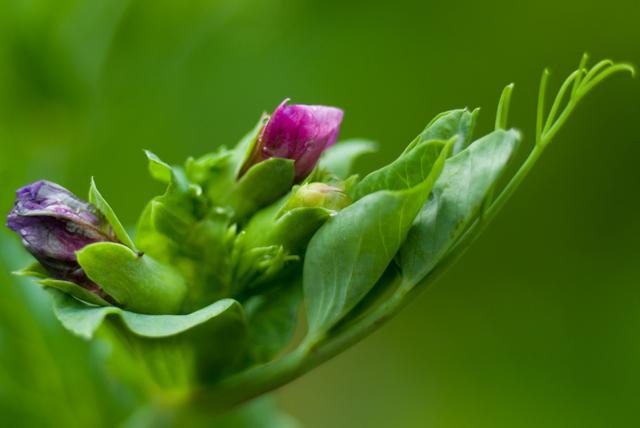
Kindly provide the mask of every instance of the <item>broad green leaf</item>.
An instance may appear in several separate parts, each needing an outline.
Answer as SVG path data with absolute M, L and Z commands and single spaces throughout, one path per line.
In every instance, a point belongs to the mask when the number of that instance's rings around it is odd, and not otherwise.
M 253 361 L 258 363 L 267 362 L 283 350 L 293 337 L 296 328 L 297 314 L 301 301 L 302 293 L 301 282 L 298 277 L 289 281 L 278 284 L 271 290 L 265 293 L 251 298 L 245 304 L 249 328 L 249 352 Z
M 154 314 L 159 313 L 175 313 L 179 311 L 183 303 L 187 291 L 187 287 L 183 277 L 171 267 L 160 263 L 148 255 L 139 254 L 120 244 L 108 242 L 101 242 L 88 245 L 76 253 L 78 261 L 90 279 L 100 286 L 103 290 L 117 301 L 119 305 L 131 311 Z
M 262 161 L 250 168 L 230 191 L 227 197 L 221 204 L 231 206 L 235 213 L 237 218 L 243 219 L 257 211 L 259 209 L 272 203 L 282 196 L 287 193 L 293 184 L 294 174 L 294 161 L 289 159 L 279 158 L 273 158 Z
M 377 152 L 377 144 L 368 140 L 358 139 L 353 139 L 340 142 L 326 150 L 321 157 L 319 164 L 321 168 L 340 178 L 345 179 L 352 173 L 353 165 L 358 159 L 364 155 Z
M 357 200 L 368 194 L 382 190 L 399 190 L 411 188 L 421 183 L 428 178 L 434 180 L 439 176 L 430 174 L 432 169 L 441 170 L 442 164 L 450 152 L 450 148 L 454 142 L 452 138 L 449 142 L 442 140 L 431 140 L 423 141 L 407 153 L 403 154 L 393 162 L 367 175 L 352 189 L 352 196 Z
M 333 326 L 355 306 L 364 297 L 380 278 L 400 247 L 414 219 L 430 193 L 434 178 L 430 178 L 414 188 L 398 191 L 381 191 L 365 196 L 330 219 L 313 237 L 307 250 L 303 271 L 304 289 L 309 325 L 309 339 L 313 340 Z M 432 169 L 432 176 L 439 175 L 442 163 Z
M 423 278 L 442 258 L 471 223 L 478 212 L 491 188 L 495 185 L 517 146 L 520 136 L 517 131 L 496 130 L 473 143 L 464 150 L 447 160 L 443 171 L 437 181 L 433 190 L 433 196 L 419 213 L 399 253 L 398 262 L 403 274 L 405 283 L 413 284 Z
M 43 286 L 57 289 L 76 298 L 89 303 L 100 306 L 108 306 L 111 304 L 99 296 L 84 288 L 74 283 L 67 281 L 48 278 L 36 281 Z
M 89 200 L 96 208 L 107 220 L 113 229 L 113 231 L 117 238 L 125 245 L 135 251 L 135 246 L 125 229 L 115 214 L 113 210 L 100 193 L 97 188 L 94 180 L 92 177 L 91 181 L 89 195 Z
M 463 149 L 470 143 L 475 125 L 479 109 L 476 109 L 471 112 L 466 109 L 458 109 L 445 112 L 439 114 L 430 122 L 416 139 L 406 148 L 404 153 L 411 151 L 414 147 L 424 141 L 437 139 L 440 140 L 448 140 L 457 135 L 453 148 L 453 154 L 457 153 Z
M 181 334 L 199 325 L 210 322 L 233 322 L 241 324 L 245 323 L 244 315 L 241 305 L 233 299 L 222 299 L 192 313 L 184 315 L 150 315 L 131 312 L 114 306 L 102 307 L 89 306 L 57 290 L 50 290 L 53 300 L 55 314 L 62 324 L 71 332 L 87 339 L 92 338 L 107 316 L 117 316 L 122 320 L 127 329 L 138 336 L 150 338 L 163 338 Z

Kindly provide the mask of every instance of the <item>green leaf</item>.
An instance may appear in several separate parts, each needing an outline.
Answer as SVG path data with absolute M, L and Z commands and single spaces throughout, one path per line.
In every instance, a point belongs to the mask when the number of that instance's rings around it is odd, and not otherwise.
M 289 415 L 285 413 L 276 406 L 276 402 L 274 398 L 269 396 L 259 398 L 244 405 L 236 408 L 202 425 L 204 427 L 206 426 L 218 428 L 302 428 L 302 425 Z
M 308 340 L 315 340 L 334 325 L 352 309 L 364 297 L 380 278 L 402 244 L 413 220 L 428 197 L 433 183 L 440 172 L 443 162 L 435 165 L 429 178 L 414 188 L 398 191 L 380 191 L 366 196 L 341 211 L 327 222 L 313 237 L 307 250 L 303 271 L 305 299 L 308 313 L 309 329 Z
M 171 166 L 166 163 L 153 153 L 148 150 L 144 150 L 145 154 L 148 160 L 148 169 L 151 175 L 154 179 L 158 181 L 169 185 L 172 181 L 173 174 Z
M 33 262 L 32 264 L 18 271 L 13 272 L 14 275 L 21 276 L 27 276 L 37 278 L 36 283 L 37 283 L 45 287 L 49 287 L 57 289 L 84 301 L 95 305 L 104 306 L 110 305 L 110 303 L 106 301 L 96 294 L 72 282 L 68 281 L 50 278 L 51 274 L 38 262 Z
M 234 169 L 234 177 L 237 177 L 244 163 L 248 161 L 252 154 L 262 129 L 268 120 L 268 116 L 264 113 L 251 131 L 250 131 L 241 139 L 233 150 L 235 162 Z
M 145 154 L 148 160 L 148 168 L 151 175 L 154 179 L 168 186 L 166 194 L 173 193 L 178 193 L 187 194 L 193 197 L 201 196 L 202 190 L 199 185 L 190 182 L 186 174 L 182 168 L 172 166 L 163 161 L 156 155 L 149 150 L 145 150 Z
M 454 141 L 453 139 L 448 142 L 443 140 L 426 140 L 415 146 L 413 150 L 403 154 L 390 164 L 369 174 L 356 184 L 352 191 L 353 197 L 357 200 L 368 194 L 381 190 L 399 190 L 411 188 L 421 183 L 429 177 L 434 181 L 438 176 L 430 174 L 433 168 L 440 171 L 443 163 L 449 153 Z
M 268 239 L 283 246 L 290 254 L 301 254 L 314 234 L 335 212 L 321 207 L 300 207 L 288 211 L 277 220 L 273 229 L 268 232 Z
M 259 209 L 272 203 L 289 191 L 293 183 L 294 175 L 294 161 L 289 159 L 279 158 L 272 158 L 263 161 L 255 165 L 248 170 L 236 184 L 222 204 L 231 206 L 235 213 L 237 218 L 243 219 L 257 211 Z
M 456 109 L 439 114 L 429 123 L 418 137 L 408 145 L 404 152 L 406 153 L 412 150 L 422 142 L 430 140 L 448 140 L 457 135 L 453 148 L 453 154 L 458 153 L 470 143 L 475 125 L 479 109 L 476 109 L 470 112 L 466 109 Z
M 155 155 L 149 151 L 145 151 L 149 164 L 149 169 L 153 177 L 168 185 L 164 194 L 153 198 L 147 205 L 139 221 L 136 236 L 136 241 L 143 250 L 159 258 L 166 259 L 166 254 L 162 254 L 155 246 L 159 234 L 177 243 L 181 243 L 191 231 L 193 225 L 197 220 L 197 215 L 202 209 L 201 197 L 202 191 L 199 185 L 191 183 L 182 169 L 177 167 L 172 167 L 161 160 Z M 166 245 L 162 245 L 163 252 L 167 249 Z
M 59 290 L 76 298 L 89 303 L 99 306 L 108 306 L 111 304 L 92 292 L 74 283 L 67 281 L 47 278 L 36 281 L 41 285 Z
M 92 338 L 107 316 L 116 316 L 120 318 L 129 331 L 139 336 L 149 338 L 163 338 L 181 334 L 199 325 L 210 322 L 226 322 L 245 323 L 243 310 L 240 304 L 232 299 L 222 299 L 192 313 L 184 315 L 150 315 L 131 312 L 114 306 L 102 307 L 89 306 L 57 290 L 50 290 L 53 300 L 55 314 L 60 321 L 69 331 L 86 339 Z
M 182 276 L 172 268 L 158 262 L 148 255 L 137 254 L 130 249 L 120 244 L 108 242 L 101 242 L 88 245 L 77 252 L 78 262 L 85 271 L 88 277 L 97 284 L 123 307 L 132 311 L 151 314 L 162 313 L 174 313 L 179 312 L 188 289 Z
M 291 254 L 301 254 L 313 235 L 335 212 L 321 207 L 301 207 L 290 210 L 278 217 L 279 206 L 269 207 L 255 215 L 245 230 L 244 244 L 248 247 L 260 247 L 274 245 L 281 245 Z
M 249 327 L 249 352 L 253 361 L 258 363 L 267 362 L 283 350 L 293 337 L 296 327 L 297 315 L 302 296 L 301 282 L 299 278 L 295 278 L 287 283 L 281 283 L 275 288 L 263 294 L 250 298 L 245 305 Z
M 326 150 L 323 154 L 319 163 L 320 167 L 339 178 L 345 179 L 352 173 L 353 165 L 358 159 L 364 155 L 377 152 L 377 144 L 368 140 L 358 139 L 352 139 L 350 140 L 342 141 Z
M 466 149 L 446 161 L 444 169 L 437 181 L 433 190 L 433 196 L 418 215 L 399 253 L 398 262 L 406 283 L 413 284 L 423 278 L 442 258 L 451 248 L 472 222 L 490 191 L 495 185 L 515 150 L 520 139 L 518 131 L 497 130 L 473 143 Z
M 89 200 L 96 208 L 107 220 L 110 224 L 116 237 L 126 246 L 135 251 L 135 245 L 123 226 L 110 206 L 102 196 L 96 186 L 94 179 L 92 177 L 91 181 L 89 195 Z
M 180 200 L 174 198 L 171 202 L 162 196 L 153 199 L 150 203 L 150 219 L 154 229 L 176 242 L 181 242 L 188 236 L 196 220 L 189 208 L 189 204 L 179 204 Z
M 50 275 L 46 269 L 38 262 L 33 262 L 28 266 L 20 270 L 12 272 L 15 276 L 25 276 L 39 278 L 48 278 Z

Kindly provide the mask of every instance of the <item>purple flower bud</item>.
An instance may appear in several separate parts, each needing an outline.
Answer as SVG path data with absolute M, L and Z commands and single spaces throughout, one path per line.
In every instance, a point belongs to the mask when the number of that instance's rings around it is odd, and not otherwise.
M 263 160 L 275 157 L 291 159 L 295 161 L 295 178 L 297 182 L 303 179 L 312 171 L 319 159 L 322 152 L 335 143 L 343 116 L 343 111 L 337 108 L 324 106 L 314 106 L 297 104 L 291 105 L 285 105 L 290 100 L 286 99 L 277 107 L 260 133 L 256 147 L 243 172 L 253 165 Z
M 16 190 L 16 203 L 7 217 L 7 226 L 20 236 L 25 247 L 47 270 L 53 277 L 74 282 L 105 298 L 106 294 L 88 278 L 77 261 L 75 252 L 92 243 L 107 241 L 118 242 L 109 224 L 97 210 L 90 204 L 81 200 L 63 187 L 49 181 L 41 180 Z

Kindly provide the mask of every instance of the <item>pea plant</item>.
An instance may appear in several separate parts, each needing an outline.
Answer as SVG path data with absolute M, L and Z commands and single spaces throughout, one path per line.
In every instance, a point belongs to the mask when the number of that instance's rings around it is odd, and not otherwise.
M 605 60 L 588 69 L 586 54 L 577 69 L 566 78 L 547 109 L 548 71 L 543 73 L 539 89 L 535 141 L 521 166 L 507 169 L 521 143 L 521 133 L 507 125 L 513 85 L 504 88 L 497 109 L 494 131 L 478 138 L 473 136 L 479 110 L 457 109 L 438 114 L 395 160 L 361 177 L 351 173 L 355 160 L 377 149 L 374 143 L 362 140 L 336 142 L 344 113 L 339 108 L 291 104 L 286 99 L 269 115 L 263 115 L 253 129 L 233 148 L 224 147 L 172 167 L 147 150 L 150 177 L 166 185 L 166 192 L 149 200 L 131 237 L 91 179 L 87 202 L 57 184 L 42 179 L 19 189 L 7 222 L 36 261 L 16 274 L 31 277 L 50 292 L 54 314 L 66 329 L 88 340 L 103 339 L 112 346 L 113 371 L 160 407 L 180 413 L 220 414 L 280 387 L 358 342 L 393 316 L 456 262 L 501 210 L 584 97 L 609 76 L 624 71 L 635 72 L 630 65 Z

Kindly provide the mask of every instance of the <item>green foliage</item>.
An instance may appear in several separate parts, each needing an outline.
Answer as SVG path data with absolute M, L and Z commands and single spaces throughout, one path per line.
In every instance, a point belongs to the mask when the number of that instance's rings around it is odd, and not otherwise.
M 430 144 L 436 146 L 439 155 L 428 157 L 430 163 L 425 165 L 423 156 L 411 157 L 402 166 L 401 170 L 419 168 L 429 172 L 417 183 L 405 190 L 380 190 L 365 196 L 333 217 L 311 240 L 305 260 L 304 271 L 304 285 L 309 321 L 310 336 L 314 339 L 329 329 L 352 309 L 377 282 L 405 239 L 413 220 L 428 197 L 435 180 L 441 171 L 450 145 L 442 144 Z M 386 185 L 394 189 L 401 189 L 407 184 L 405 176 L 387 174 L 386 167 L 380 184 L 371 179 L 379 189 Z
M 438 114 L 395 161 L 361 178 L 351 174 L 357 158 L 374 150 L 374 144 L 359 139 L 340 143 L 324 154 L 320 164 L 301 188 L 294 187 L 294 161 L 280 158 L 262 159 L 255 146 L 265 118 L 232 150 L 221 149 L 187 161 L 184 167 L 169 165 L 151 152 L 146 152 L 150 176 L 166 186 L 164 193 L 151 199 L 141 215 L 135 237 L 137 248 L 92 180 L 89 199 L 109 221 L 121 243 L 105 242 L 91 244 L 76 253 L 82 271 L 110 297 L 105 300 L 76 284 L 49 277 L 48 272 L 36 263 L 18 273 L 35 277 L 52 292 L 56 316 L 68 330 L 89 340 L 99 334 L 115 347 L 116 372 L 127 379 L 139 379 L 140 389 L 149 397 L 156 394 L 182 411 L 200 402 L 211 403 L 211 414 L 223 413 L 298 376 L 356 342 L 390 318 L 422 288 L 432 283 L 472 244 L 512 194 L 582 98 L 607 76 L 631 67 L 604 61 L 587 71 L 585 58 L 578 69 L 563 83 L 546 117 L 544 105 L 547 73 L 542 76 L 534 150 L 503 186 L 501 180 L 520 142 L 520 132 L 507 128 L 513 84 L 502 91 L 492 132 L 476 140 L 472 137 L 478 110 L 457 109 Z M 322 191 L 334 191 L 345 198 L 337 205 L 323 206 Z M 307 317 L 306 337 L 295 337 L 300 328 L 299 309 L 303 298 Z M 308 201 L 293 199 L 299 189 L 321 192 Z M 163 412 L 137 415 L 150 424 Z
M 297 327 L 297 315 L 302 298 L 302 290 L 299 278 L 284 278 L 277 287 L 263 294 L 250 298 L 245 305 L 249 326 L 249 349 L 248 353 L 253 362 L 264 363 L 269 361 L 285 348 L 290 343 Z
M 94 179 L 92 177 L 89 192 L 89 200 L 106 219 L 112 227 L 115 235 L 121 242 L 132 250 L 136 251 L 135 245 L 113 210 L 97 189 Z
M 274 202 L 289 191 L 293 183 L 294 175 L 294 163 L 291 159 L 277 158 L 271 158 L 257 164 L 250 168 L 240 179 L 237 183 L 219 203 L 230 206 L 233 210 L 236 218 L 243 220 L 260 209 Z
M 150 338 L 163 338 L 177 335 L 204 323 L 212 323 L 219 322 L 223 318 L 231 319 L 240 324 L 244 322 L 242 309 L 238 302 L 231 299 L 225 299 L 217 301 L 195 312 L 184 315 L 150 315 L 127 311 L 113 306 L 105 307 L 92 307 L 84 304 L 62 293 L 55 291 L 51 291 L 53 298 L 55 314 L 64 326 L 77 335 L 87 338 L 92 338 L 106 317 L 110 315 L 118 315 L 130 331 L 138 336 Z
M 0 421 L 13 426 L 57 428 L 61 426 L 76 428 L 91 426 L 108 428 L 121 423 L 141 402 L 140 398 L 118 380 L 109 376 L 104 367 L 105 360 L 108 356 L 104 343 L 84 341 L 68 332 L 55 318 L 49 309 L 51 301 L 44 291 L 31 285 L 23 278 L 7 275 L 8 271 L 17 264 L 25 261 L 25 254 L 18 252 L 15 243 L 4 235 L 0 237 L 0 280 L 3 297 L 0 302 Z
M 359 199 L 366 195 L 382 190 L 396 190 L 409 189 L 418 185 L 428 179 L 431 179 L 430 188 L 437 177 L 445 158 L 449 155 L 454 140 L 447 141 L 435 140 L 425 140 L 416 145 L 410 150 L 404 153 L 392 163 L 368 175 L 355 185 L 352 192 L 355 199 Z
M 351 139 L 339 143 L 333 146 L 324 152 L 320 161 L 320 168 L 342 179 L 347 179 L 352 172 L 354 164 L 360 157 L 373 153 L 377 151 L 377 144 L 368 140 L 356 139 Z
M 422 132 L 409 144 L 405 150 L 405 154 L 411 151 L 417 146 L 429 140 L 447 140 L 456 137 L 453 149 L 453 153 L 457 153 L 465 148 L 471 141 L 473 131 L 479 111 L 479 108 L 470 112 L 466 109 L 457 109 L 441 113 L 432 119 Z
M 446 161 L 443 171 L 435 185 L 432 197 L 419 213 L 398 255 L 398 264 L 402 272 L 404 282 L 415 284 L 427 275 L 455 244 L 468 228 L 478 213 L 487 196 L 500 178 L 517 147 L 520 136 L 518 132 L 513 130 L 509 131 L 497 130 L 473 143 L 468 147 Z
M 88 245 L 77 253 L 78 262 L 89 278 L 99 285 L 124 308 L 141 313 L 158 314 L 172 314 L 180 311 L 187 292 L 187 286 L 182 276 L 176 270 L 169 266 L 161 264 L 148 255 L 139 254 L 120 244 L 108 242 L 101 242 Z

